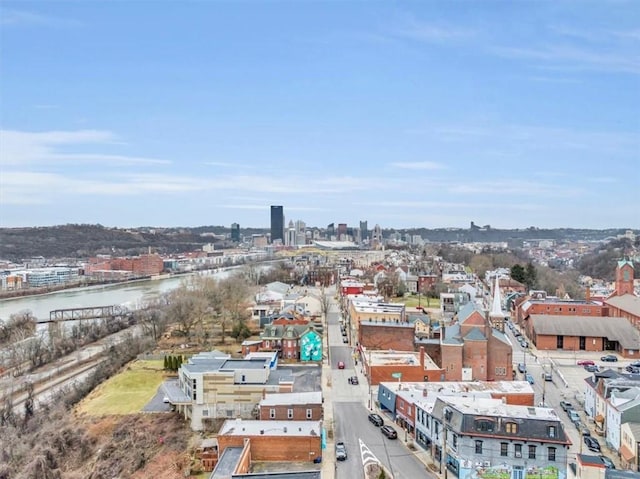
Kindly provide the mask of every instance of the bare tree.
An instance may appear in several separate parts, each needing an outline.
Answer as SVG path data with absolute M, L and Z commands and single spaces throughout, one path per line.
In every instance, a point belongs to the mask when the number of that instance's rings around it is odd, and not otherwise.
M 330 295 L 327 294 L 324 287 L 321 287 L 321 292 L 319 297 L 321 310 L 322 314 L 326 321 L 326 316 L 328 312 L 331 301 Z
M 166 315 L 162 309 L 154 306 L 150 306 L 135 313 L 136 321 L 142 326 L 143 330 L 147 334 L 154 340 L 158 340 L 166 327 Z
M 186 285 L 182 285 L 170 294 L 168 310 L 167 313 L 170 321 L 176 322 L 187 338 L 190 338 L 194 328 L 201 323 L 205 315 L 207 308 L 206 300 Z
M 0 321 L 0 344 L 5 344 L 11 342 L 16 342 L 33 335 L 35 333 L 37 320 L 29 309 L 18 313 L 12 314 L 6 322 Z

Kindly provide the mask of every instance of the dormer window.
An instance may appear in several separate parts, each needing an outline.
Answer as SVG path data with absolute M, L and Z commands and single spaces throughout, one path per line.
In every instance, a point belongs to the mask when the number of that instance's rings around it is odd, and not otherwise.
M 518 424 L 513 422 L 507 422 L 505 426 L 505 431 L 508 433 L 513 434 L 517 434 L 518 430 Z
M 477 419 L 475 422 L 475 427 L 476 431 L 483 432 L 493 432 L 495 429 L 495 422 L 487 419 Z

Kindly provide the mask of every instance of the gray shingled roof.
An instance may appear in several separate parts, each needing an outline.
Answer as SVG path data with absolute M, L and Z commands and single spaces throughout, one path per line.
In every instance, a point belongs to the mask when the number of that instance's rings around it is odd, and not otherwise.
M 620 296 L 615 296 L 606 300 L 605 303 L 637 316 L 640 316 L 640 298 L 634 295 L 628 294 Z
M 469 332 L 464 338 L 465 340 L 482 341 L 486 341 L 487 339 L 483 333 L 479 328 L 474 328 L 469 331 Z
M 612 317 L 560 316 L 562 315 L 531 315 L 530 318 L 533 324 L 534 331 L 539 335 L 602 337 L 612 341 L 618 341 L 624 349 L 640 349 L 640 332 L 632 326 L 626 318 Z

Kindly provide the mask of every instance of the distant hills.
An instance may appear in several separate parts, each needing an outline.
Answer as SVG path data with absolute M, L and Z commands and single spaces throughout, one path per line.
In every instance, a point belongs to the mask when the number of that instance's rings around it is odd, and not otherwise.
M 208 243 L 214 243 L 220 250 L 234 246 L 224 236 L 230 234 L 230 228 L 221 226 L 207 226 L 176 228 L 149 227 L 127 228 L 111 228 L 100 225 L 80 224 L 68 224 L 59 226 L 22 228 L 0 228 L 0 259 L 10 260 L 18 262 L 36 256 L 43 256 L 49 258 L 84 258 L 98 254 L 135 255 L 147 252 L 150 248 L 154 252 L 165 254 L 198 250 Z M 576 241 L 580 240 L 595 241 L 612 238 L 625 233 L 625 229 L 592 230 L 588 229 L 541 229 L 535 228 L 504 230 L 491 228 L 487 226 L 481 228 L 473 225 L 468 229 L 445 228 L 437 229 L 418 228 L 412 229 L 382 230 L 385 237 L 392 232 L 415 235 L 419 235 L 427 242 L 506 242 L 513 247 L 522 246 L 522 241 L 543 239 Z M 240 233 L 245 236 L 269 232 L 264 228 L 243 228 Z

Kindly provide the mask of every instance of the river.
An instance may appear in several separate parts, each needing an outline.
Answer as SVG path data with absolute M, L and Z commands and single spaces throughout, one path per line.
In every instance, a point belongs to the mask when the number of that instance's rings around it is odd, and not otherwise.
M 0 300 L 0 319 L 6 320 L 13 314 L 29 309 L 38 320 L 48 320 L 50 311 L 62 309 L 118 305 L 122 305 L 132 309 L 138 308 L 159 295 L 177 288 L 189 275 L 182 275 L 162 279 L 138 281 L 129 283 L 77 288 L 41 295 Z M 219 271 L 205 271 L 192 274 L 210 275 L 218 279 L 228 276 L 235 267 Z

